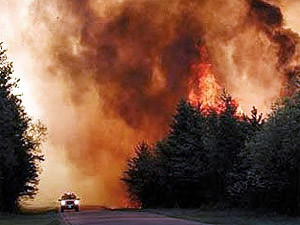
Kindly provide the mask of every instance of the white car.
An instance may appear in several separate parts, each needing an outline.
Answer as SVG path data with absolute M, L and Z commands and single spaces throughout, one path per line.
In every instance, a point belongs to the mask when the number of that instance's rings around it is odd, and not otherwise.
M 73 210 L 73 209 L 77 212 L 79 211 L 80 201 L 81 200 L 77 197 L 76 197 L 75 193 L 71 192 L 67 192 L 63 194 L 59 200 L 60 202 L 60 211 L 63 212 L 65 211 L 63 210 Z

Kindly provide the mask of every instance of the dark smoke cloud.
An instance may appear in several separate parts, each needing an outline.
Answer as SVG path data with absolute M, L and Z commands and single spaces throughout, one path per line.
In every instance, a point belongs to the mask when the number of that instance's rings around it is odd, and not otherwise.
M 70 1 L 64 6 L 72 8 L 72 16 L 75 16 L 80 23 L 79 43 L 84 50 L 77 55 L 73 55 L 69 48 L 55 48 L 56 53 L 54 68 L 58 65 L 64 70 L 71 74 L 73 82 L 77 82 L 73 100 L 79 104 L 80 96 L 77 91 L 83 75 L 91 73 L 95 81 L 101 86 L 109 85 L 117 92 L 112 96 L 108 93 L 100 93 L 106 99 L 105 104 L 107 109 L 116 111 L 131 127 L 143 129 L 145 117 L 156 118 L 159 124 L 166 121 L 174 105 L 180 97 L 186 93 L 186 81 L 190 63 L 198 55 L 194 48 L 201 30 L 196 21 L 187 14 L 169 11 L 167 4 L 156 1 L 126 2 L 111 9 L 113 15 L 104 18 L 96 14 L 88 4 L 89 1 Z M 162 74 L 156 76 L 162 76 L 165 81 L 160 90 L 151 92 L 151 83 L 155 78 L 154 69 L 160 70 Z M 59 35 L 62 39 L 56 38 L 54 45 L 60 45 L 64 40 L 64 35 Z M 64 15 L 61 15 L 62 27 L 66 27 Z
M 261 24 L 262 23 L 263 23 L 269 26 L 281 26 L 283 23 L 283 16 L 281 12 L 280 8 L 263 1 L 259 0 L 251 0 L 250 3 L 251 7 L 253 11 L 256 15 Z
M 299 68 L 297 60 L 298 56 L 296 50 L 300 42 L 300 38 L 298 34 L 290 30 L 283 27 L 284 23 L 283 15 L 279 7 L 260 0 L 253 0 L 250 1 L 252 12 L 256 18 L 257 22 L 262 26 L 271 41 L 277 44 L 279 47 L 277 51 L 278 57 L 278 62 L 277 69 L 283 73 L 286 85 L 282 90 L 282 95 L 290 95 L 296 91 L 298 86 L 299 78 Z
M 279 55 L 279 62 L 278 60 L 279 65 L 285 65 L 291 61 L 294 56 L 296 52 L 296 44 L 294 40 L 287 32 L 283 31 L 279 31 L 274 34 L 272 38 L 275 41 L 280 45 L 280 49 L 278 53 Z
M 282 70 L 282 67 L 290 62 L 294 56 L 296 52 L 296 41 L 294 37 L 292 37 L 296 35 L 290 31 L 283 28 L 283 16 L 281 11 L 279 7 L 275 6 L 263 1 L 259 0 L 251 0 L 250 3 L 252 12 L 256 18 L 257 22 L 264 27 L 265 31 L 269 36 L 271 41 L 275 42 L 279 45 L 278 56 L 278 68 Z

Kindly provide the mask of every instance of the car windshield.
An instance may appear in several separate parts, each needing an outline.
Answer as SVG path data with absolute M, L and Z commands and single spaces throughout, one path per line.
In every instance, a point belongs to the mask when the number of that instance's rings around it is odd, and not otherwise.
M 70 194 L 64 194 L 61 199 L 64 200 L 72 199 L 76 199 L 76 195 L 72 193 Z

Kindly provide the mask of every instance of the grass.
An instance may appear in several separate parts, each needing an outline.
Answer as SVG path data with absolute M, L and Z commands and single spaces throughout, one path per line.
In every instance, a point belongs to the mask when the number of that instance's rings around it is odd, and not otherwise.
M 297 218 L 282 216 L 266 214 L 255 212 L 244 211 L 238 210 L 223 211 L 213 210 L 187 209 L 148 209 L 147 212 L 160 214 L 165 215 L 170 217 L 179 218 L 197 221 L 204 223 L 211 224 L 217 224 L 224 225 L 222 224 L 231 225 L 300 225 L 300 217 Z
M 3 225 L 63 225 L 63 223 L 60 218 L 57 212 L 57 210 L 48 208 L 36 208 L 34 209 L 23 209 L 21 213 L 17 214 L 0 214 L 0 224 Z

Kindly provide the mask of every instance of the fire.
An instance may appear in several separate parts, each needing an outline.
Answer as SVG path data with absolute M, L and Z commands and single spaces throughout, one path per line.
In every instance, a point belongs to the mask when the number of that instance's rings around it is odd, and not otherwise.
M 39 195 L 35 204 L 53 202 L 62 191 L 71 188 L 82 196 L 87 204 L 100 204 L 110 206 L 127 206 L 125 190 L 119 179 L 128 158 L 132 153 L 133 146 L 141 140 L 152 142 L 162 138 L 165 133 L 175 106 L 183 94 L 196 108 L 199 104 L 204 111 L 213 110 L 220 112 L 225 108 L 220 103 L 220 95 L 225 88 L 235 98 L 231 101 L 239 112 L 249 113 L 254 105 L 261 112 L 268 113 L 271 105 L 279 97 L 286 78 L 291 84 L 297 77 L 285 75 L 299 63 L 300 40 L 297 34 L 283 27 L 286 26 L 299 33 L 298 4 L 282 0 L 274 1 L 284 8 L 286 20 L 283 24 L 281 12 L 275 7 L 261 1 L 220 0 L 186 1 L 182 0 L 166 1 L 135 1 L 134 5 L 130 0 L 117 1 L 5 0 L 0 11 L 0 39 L 7 43 L 10 55 L 17 75 L 21 75 L 21 85 L 25 105 L 30 114 L 42 119 L 48 128 L 49 136 L 45 149 L 46 160 L 41 178 Z M 194 62 L 195 40 L 205 40 L 205 45 L 197 47 L 200 58 Z M 280 21 L 277 25 L 273 21 Z
M 188 95 L 188 99 L 190 103 L 196 107 L 200 106 L 203 112 L 207 112 L 212 109 L 218 113 L 223 112 L 225 108 L 224 103 L 220 102 L 220 97 L 221 91 L 225 89 L 219 85 L 215 76 L 212 66 L 212 64 L 209 59 L 209 55 L 206 46 L 202 45 L 199 49 L 200 60 L 196 63 L 191 66 L 192 74 L 189 81 L 189 86 L 190 90 Z M 241 116 L 244 112 L 236 99 L 232 99 L 231 102 L 232 106 L 237 108 L 237 115 Z
M 218 100 L 220 93 L 221 87 L 218 83 L 213 72 L 212 64 L 209 60 L 207 49 L 205 45 L 201 45 L 203 46 L 199 47 L 200 58 L 199 62 L 192 65 L 192 75 L 190 78 L 189 83 L 190 91 L 188 95 L 188 99 L 192 105 L 196 106 L 200 105 L 203 110 L 213 109 L 218 111 L 219 106 L 218 104 Z

